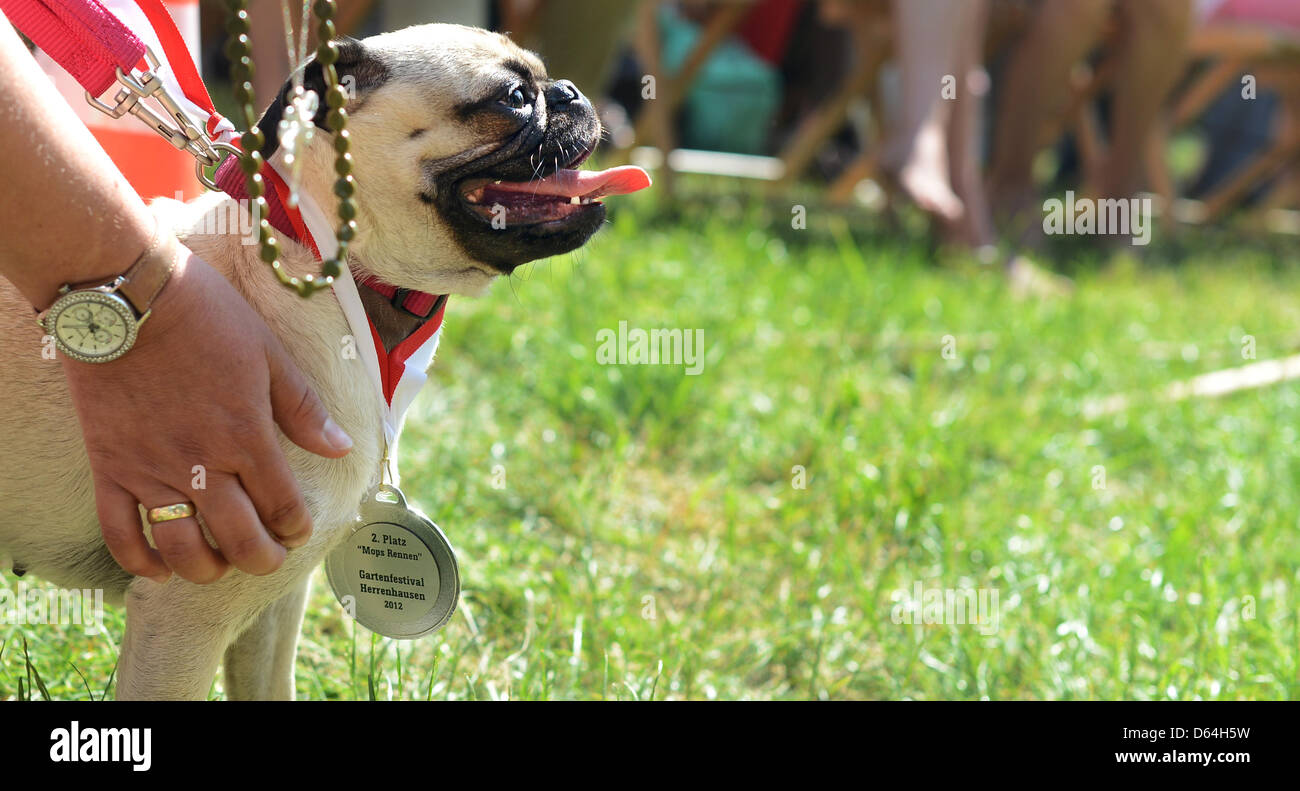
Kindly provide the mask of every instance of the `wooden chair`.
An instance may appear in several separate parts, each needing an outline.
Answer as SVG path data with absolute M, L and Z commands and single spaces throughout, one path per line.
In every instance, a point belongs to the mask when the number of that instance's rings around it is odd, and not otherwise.
M 1281 114 L 1272 146 L 1245 163 L 1204 198 L 1196 219 L 1207 222 L 1221 218 L 1269 179 L 1283 172 L 1284 176 L 1265 198 L 1264 207 L 1277 207 L 1296 198 L 1295 166 L 1300 165 L 1300 32 L 1236 22 L 1205 25 L 1193 35 L 1189 58 L 1206 66 L 1180 94 L 1152 140 L 1151 179 L 1155 191 L 1171 206 L 1177 192 L 1168 168 L 1166 152 L 1169 138 L 1174 132 L 1197 119 L 1218 95 L 1230 87 L 1242 88 L 1241 76 L 1248 73 L 1256 79 L 1256 90 L 1271 89 L 1279 94 Z
M 789 187 L 802 176 L 823 146 L 843 125 L 855 101 L 864 97 L 879 107 L 877 88 L 880 69 L 893 55 L 893 22 L 887 0 L 874 0 L 860 6 L 849 25 L 855 65 L 839 90 L 805 119 L 796 130 L 779 155 L 783 168 L 783 175 L 776 188 Z M 845 200 L 857 183 L 876 172 L 876 146 L 870 146 L 849 165 L 831 188 L 832 200 Z M 875 127 L 873 136 L 877 141 L 882 137 L 877 113 L 872 115 Z
M 754 0 L 732 0 L 702 4 L 709 6 L 700 36 L 678 70 L 670 74 L 666 72 L 661 56 L 662 48 L 657 12 L 661 3 L 656 0 L 644 0 L 638 8 L 637 29 L 634 44 L 637 57 L 649 74 L 655 77 L 655 98 L 645 103 L 635 125 L 636 144 L 657 147 L 664 155 L 664 167 L 658 175 L 658 193 L 668 197 L 673 191 L 672 171 L 668 164 L 668 155 L 676 146 L 674 119 L 684 97 L 702 67 L 716 48 L 733 33 L 750 9 Z

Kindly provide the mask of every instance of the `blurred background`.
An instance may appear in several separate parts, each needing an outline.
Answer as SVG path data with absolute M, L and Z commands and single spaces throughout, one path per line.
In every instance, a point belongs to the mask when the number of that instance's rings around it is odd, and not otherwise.
M 544 57 L 551 72 L 572 79 L 598 100 L 609 135 L 604 155 L 661 169 L 661 198 L 675 195 L 675 172 L 744 177 L 780 191 L 813 184 L 828 202 L 884 212 L 903 200 L 926 212 L 940 241 L 983 251 L 1007 240 L 1033 249 L 1040 191 L 1074 190 L 1081 195 L 1118 198 L 1150 192 L 1166 225 L 1213 222 L 1238 209 L 1256 208 L 1265 227 L 1296 232 L 1295 216 L 1269 210 L 1296 208 L 1300 146 L 1296 101 L 1300 7 L 1284 0 L 857 0 L 792 0 L 641 2 L 634 0 L 340 0 L 339 30 L 358 37 L 436 19 L 500 30 Z M 267 34 L 256 38 L 260 96 L 276 91 L 288 69 L 277 3 L 252 4 Z M 220 5 L 202 4 L 204 66 L 216 83 L 225 73 Z
M 1300 217 L 1300 4 L 1289 0 L 682 0 L 339 0 L 338 29 L 356 37 L 434 20 L 495 28 L 543 55 L 552 76 L 571 79 L 596 102 L 607 130 L 599 164 L 638 163 L 653 172 L 654 188 L 610 203 L 610 225 L 582 251 L 525 268 L 480 300 L 453 299 L 432 382 L 408 420 L 401 464 L 408 493 L 442 526 L 462 555 L 464 604 L 445 632 L 411 644 L 380 639 L 344 619 L 323 583 L 316 586 L 299 660 L 300 698 L 1291 698 L 1300 690 L 1300 443 L 1300 314 L 1294 253 Z M 113 651 L 75 629 L 15 660 L 16 634 L 0 667 L 0 692 L 35 667 L 56 696 L 97 697 L 111 675 Z M 702 333 L 701 370 L 602 361 L 599 339 L 626 327 Z M 288 72 L 279 4 L 253 0 L 257 95 L 269 98 Z M 194 19 L 205 77 L 224 111 L 223 6 L 177 2 Z M 1123 200 L 1150 237 L 1076 221 L 1078 205 Z M 924 609 L 927 594 L 994 593 L 978 619 Z

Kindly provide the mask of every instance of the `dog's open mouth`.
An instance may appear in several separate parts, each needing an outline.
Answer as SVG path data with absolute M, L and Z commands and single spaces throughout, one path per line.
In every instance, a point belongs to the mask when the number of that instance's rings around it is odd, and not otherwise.
M 451 184 L 438 193 L 439 212 L 456 221 L 450 225 L 469 257 L 508 275 L 523 263 L 569 252 L 583 245 L 604 223 L 606 215 L 605 197 L 635 192 L 651 185 L 650 177 L 641 168 L 624 166 L 601 170 L 578 170 L 595 147 L 597 126 L 592 116 L 589 128 L 560 130 L 550 137 L 532 134 L 464 166 L 468 173 L 452 172 L 444 176 Z M 577 149 L 578 153 L 567 159 L 560 153 Z
M 632 193 L 650 186 L 651 181 L 646 171 L 634 166 L 620 166 L 600 171 L 586 171 L 569 168 L 562 168 L 543 178 L 520 182 L 484 178 L 468 180 L 461 185 L 462 197 L 471 209 L 489 221 L 500 220 L 510 225 L 529 225 L 563 220 L 597 205 L 602 197 Z

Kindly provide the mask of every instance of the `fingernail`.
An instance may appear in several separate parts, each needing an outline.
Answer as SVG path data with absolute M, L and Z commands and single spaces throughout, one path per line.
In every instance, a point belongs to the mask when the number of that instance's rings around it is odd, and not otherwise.
M 278 540 L 283 546 L 289 549 L 294 549 L 305 545 L 309 542 L 311 535 L 311 531 L 305 530 L 290 537 L 279 537 Z
M 165 584 L 170 578 L 171 574 L 161 574 L 148 577 L 153 581 L 159 584 Z
M 324 436 L 327 442 L 336 450 L 345 450 L 349 449 L 353 446 L 353 442 L 349 435 L 340 428 L 332 419 L 328 417 L 323 427 Z

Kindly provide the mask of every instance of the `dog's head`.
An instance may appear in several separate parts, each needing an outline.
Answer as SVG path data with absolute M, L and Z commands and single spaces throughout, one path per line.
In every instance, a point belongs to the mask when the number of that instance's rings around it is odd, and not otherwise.
M 596 148 L 601 126 L 591 103 L 571 82 L 549 78 L 540 59 L 499 34 L 457 25 L 430 24 L 364 39 L 339 41 L 338 76 L 348 92 L 349 131 L 357 185 L 358 233 L 350 248 L 353 258 L 372 274 L 401 287 L 436 293 L 480 293 L 497 275 L 508 274 L 522 263 L 574 250 L 588 240 L 606 218 L 600 196 L 630 192 L 650 184 L 643 171 L 626 167 L 597 172 L 575 170 Z M 305 153 L 303 187 L 331 217 L 333 212 L 334 151 L 330 135 L 319 131 Z M 265 156 L 279 155 L 276 130 L 292 88 L 288 83 L 258 124 L 266 139 Z M 323 96 L 324 80 L 320 64 L 306 64 L 303 83 Z M 315 122 L 324 130 L 326 108 L 323 101 Z

